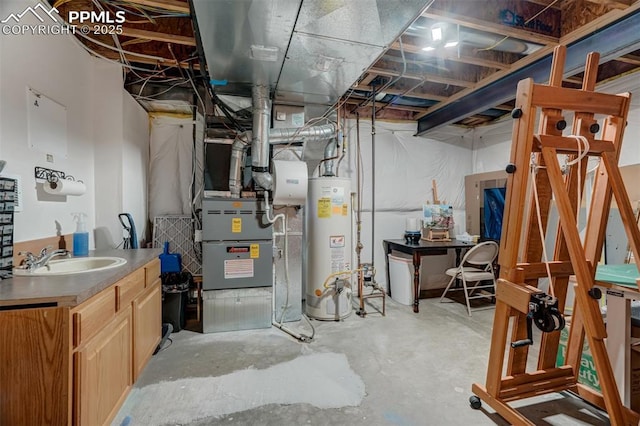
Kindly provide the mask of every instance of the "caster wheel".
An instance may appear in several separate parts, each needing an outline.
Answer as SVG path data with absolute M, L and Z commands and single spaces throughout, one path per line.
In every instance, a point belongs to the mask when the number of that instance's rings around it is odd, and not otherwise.
M 480 409 L 482 405 L 480 398 L 474 395 L 473 395 L 469 398 L 469 402 L 472 408 L 475 409 Z

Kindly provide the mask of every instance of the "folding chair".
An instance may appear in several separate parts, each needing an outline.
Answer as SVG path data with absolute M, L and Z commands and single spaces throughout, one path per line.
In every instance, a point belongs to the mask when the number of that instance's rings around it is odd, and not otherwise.
M 447 269 L 446 274 L 451 278 L 440 299 L 441 303 L 448 291 L 452 291 L 463 290 L 469 317 L 471 314 L 470 299 L 485 298 L 492 299 L 495 295 L 495 286 L 496 282 L 493 264 L 499 250 L 498 244 L 492 241 L 488 241 L 479 244 L 468 250 L 458 267 Z M 462 281 L 463 288 L 450 288 L 457 278 Z M 493 289 L 490 294 L 482 291 L 478 294 L 474 295 L 477 290 Z M 491 284 L 480 284 L 484 281 L 491 281 Z M 472 282 L 472 286 L 467 285 Z

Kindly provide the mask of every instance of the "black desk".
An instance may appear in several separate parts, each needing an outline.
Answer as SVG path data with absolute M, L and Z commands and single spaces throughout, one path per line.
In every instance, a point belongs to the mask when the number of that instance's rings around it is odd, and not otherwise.
M 461 250 L 473 247 L 475 244 L 471 242 L 463 242 L 455 240 L 449 241 L 428 241 L 422 240 L 417 244 L 407 244 L 404 239 L 396 239 L 392 240 L 383 240 L 385 247 L 386 255 L 390 254 L 393 250 L 412 255 L 414 270 L 414 295 L 413 312 L 419 312 L 419 293 L 421 257 L 431 255 L 445 255 L 449 249 L 455 249 L 456 253 L 456 266 L 459 265 Z M 389 296 L 391 296 L 391 291 L 388 256 L 385 256 L 387 280 L 389 291 Z

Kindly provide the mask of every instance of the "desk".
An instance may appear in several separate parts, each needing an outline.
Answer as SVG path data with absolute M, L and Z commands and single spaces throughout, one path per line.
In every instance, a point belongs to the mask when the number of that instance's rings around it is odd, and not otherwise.
M 414 269 L 414 296 L 413 311 L 419 313 L 419 296 L 420 274 L 421 257 L 431 255 L 442 255 L 447 254 L 448 250 L 454 249 L 456 253 L 456 266 L 459 266 L 461 249 L 467 249 L 476 245 L 471 242 L 464 242 L 455 240 L 451 241 L 428 241 L 422 240 L 417 244 L 407 244 L 404 239 L 395 239 L 393 240 L 383 240 L 385 251 L 386 274 L 389 291 L 389 296 L 391 296 L 391 292 L 388 255 L 394 250 L 411 255 L 412 257 Z
M 633 264 L 623 265 L 601 265 L 597 267 L 595 279 L 597 284 L 606 287 L 607 319 L 607 335 L 606 346 L 611 365 L 622 402 L 625 406 L 630 407 L 631 383 L 631 300 L 640 300 L 640 291 L 635 281 L 640 278 L 637 265 Z

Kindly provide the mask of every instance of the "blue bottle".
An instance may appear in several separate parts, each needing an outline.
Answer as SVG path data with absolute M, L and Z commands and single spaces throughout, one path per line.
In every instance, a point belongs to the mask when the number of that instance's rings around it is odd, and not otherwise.
M 73 256 L 75 257 L 88 256 L 89 242 L 89 235 L 87 230 L 85 221 L 86 215 L 85 213 L 74 213 L 74 219 L 77 223 L 77 228 L 73 235 Z

